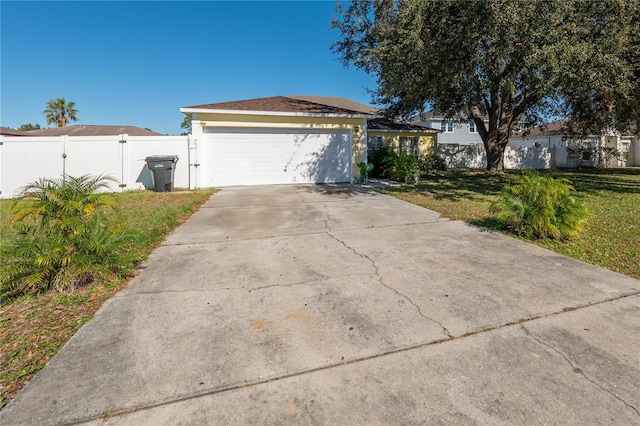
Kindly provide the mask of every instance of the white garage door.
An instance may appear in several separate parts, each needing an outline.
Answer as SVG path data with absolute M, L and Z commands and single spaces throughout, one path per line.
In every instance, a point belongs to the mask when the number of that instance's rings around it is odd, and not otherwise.
M 200 179 L 199 186 L 204 187 L 219 186 L 305 183 L 334 183 L 350 181 L 351 156 L 351 146 L 349 132 L 345 131 L 284 130 L 280 129 L 223 130 L 206 128 L 199 146 Z

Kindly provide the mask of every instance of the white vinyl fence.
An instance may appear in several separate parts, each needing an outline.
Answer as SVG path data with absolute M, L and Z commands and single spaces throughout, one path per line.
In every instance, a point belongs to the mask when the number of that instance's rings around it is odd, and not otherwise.
M 441 144 L 439 143 L 436 148 L 436 152 L 445 160 L 448 168 L 486 168 L 487 164 L 485 149 L 483 145 L 479 144 L 466 145 L 454 144 Z M 550 168 L 552 164 L 552 150 L 546 147 L 515 147 L 507 146 L 505 151 L 504 160 L 504 167 L 507 169 L 522 169 L 526 168 L 543 169 Z
M 175 166 L 174 187 L 183 188 L 196 188 L 194 168 L 189 165 L 196 162 L 190 157 L 196 154 L 187 136 L 138 136 L 116 135 L 86 137 L 82 136 L 36 137 L 16 137 L 0 136 L 0 198 L 16 197 L 24 186 L 41 178 L 59 178 L 64 174 L 76 177 L 88 174 L 93 175 L 110 175 L 118 180 L 119 184 L 109 188 L 114 191 L 122 191 L 136 189 L 153 188 L 151 171 L 147 168 L 145 158 L 154 155 L 178 155 L 178 161 Z

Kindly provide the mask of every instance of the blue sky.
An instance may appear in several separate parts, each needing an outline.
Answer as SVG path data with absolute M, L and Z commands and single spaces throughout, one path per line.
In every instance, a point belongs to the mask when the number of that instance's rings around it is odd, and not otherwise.
M 61 97 L 76 103 L 79 121 L 71 124 L 98 124 L 133 125 L 168 134 L 179 134 L 183 115 L 178 109 L 184 106 L 280 95 L 303 94 L 346 97 L 364 103 L 371 103 L 367 89 L 375 88 L 375 79 L 354 68 L 345 69 L 329 48 L 340 36 L 339 31 L 329 29 L 335 6 L 335 1 L 272 1 L 126 2 L 39 2 L 2 0 L 0 4 L 1 22 L 0 81 L 0 121 L 3 126 L 15 128 L 29 122 L 48 127 L 42 112 L 50 99 Z

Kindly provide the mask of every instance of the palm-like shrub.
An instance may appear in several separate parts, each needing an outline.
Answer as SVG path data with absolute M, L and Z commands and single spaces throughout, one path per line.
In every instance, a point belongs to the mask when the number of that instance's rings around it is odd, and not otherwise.
M 125 230 L 121 224 L 108 220 L 104 213 L 105 209 L 115 209 L 116 199 L 112 194 L 98 191 L 106 189 L 115 178 L 100 176 L 83 176 L 78 178 L 66 176 L 60 179 L 41 179 L 26 186 L 23 190 L 21 198 L 13 210 L 17 231 L 14 237 L 4 241 L 0 247 L 4 265 L 0 277 L 0 298 L 4 300 L 28 292 L 36 293 L 52 288 L 61 291 L 71 290 L 77 286 L 87 284 L 106 272 L 116 272 L 132 266 L 137 260 L 129 249 L 137 234 Z
M 588 214 L 585 206 L 572 195 L 573 188 L 568 180 L 542 176 L 532 170 L 525 170 L 522 175 L 517 177 L 515 184 L 505 186 L 491 206 L 491 211 L 512 231 L 530 238 L 543 238 L 566 239 L 577 235 L 581 231 Z
M 368 179 L 370 173 L 374 167 L 374 165 L 369 163 L 361 162 L 360 161 L 357 165 L 360 171 L 360 183 L 367 183 Z

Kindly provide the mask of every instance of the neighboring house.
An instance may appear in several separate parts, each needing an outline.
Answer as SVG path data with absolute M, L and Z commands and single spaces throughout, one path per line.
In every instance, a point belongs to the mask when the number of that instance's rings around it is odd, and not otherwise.
M 68 125 L 70 126 L 48 128 L 23 132 L 27 136 L 60 136 L 64 135 L 73 136 L 107 136 L 125 134 L 132 136 L 163 136 L 162 134 L 146 129 L 134 126 L 102 125 Z
M 640 149 L 638 136 L 631 133 L 622 135 L 616 132 L 609 132 L 602 135 L 595 135 L 583 137 L 572 135 L 566 127 L 566 121 L 558 120 L 526 132 L 515 134 L 509 138 L 509 146 L 514 147 L 528 148 L 543 147 L 548 149 L 551 154 L 551 167 L 608 167 L 640 165 Z
M 205 187 L 273 184 L 350 182 L 359 177 L 358 162 L 366 161 L 368 143 L 383 142 L 408 152 L 420 154 L 433 150 L 437 131 L 413 125 L 396 123 L 380 118 L 377 109 L 345 98 L 301 95 L 290 95 L 182 107 L 180 111 L 192 118 L 192 133 L 190 137 L 197 145 L 197 162 L 199 166 L 199 185 Z
M 460 118 L 453 119 L 447 118 L 443 115 L 430 111 L 421 114 L 411 120 L 411 124 L 422 126 L 441 131 L 438 135 L 438 144 L 449 144 L 468 145 L 483 144 L 482 140 L 473 121 Z M 485 120 L 485 125 L 488 129 L 488 120 Z
M 0 135 L 9 136 L 27 136 L 28 134 L 27 132 L 13 129 L 6 127 L 0 127 Z

